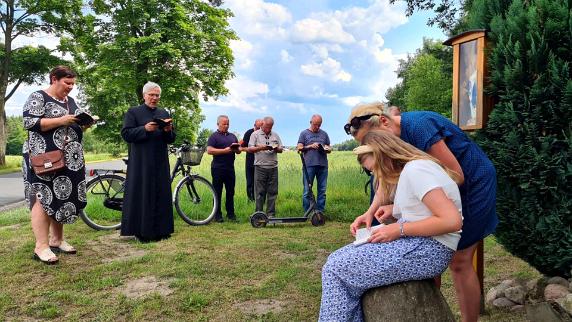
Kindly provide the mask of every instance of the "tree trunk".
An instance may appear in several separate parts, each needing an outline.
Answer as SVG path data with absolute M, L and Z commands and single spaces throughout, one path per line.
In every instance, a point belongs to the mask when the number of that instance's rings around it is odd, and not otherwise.
M 2 113 L 0 113 L 0 167 L 6 165 L 6 161 L 5 154 L 6 156 L 7 135 L 8 135 L 7 131 L 6 116 L 5 111 L 2 107 Z M 2 100 L 1 104 L 3 105 L 6 103 Z
M 12 45 L 12 34 L 14 26 L 14 1 L 8 1 L 6 4 L 6 12 L 4 12 L 5 17 L 4 26 L 5 31 L 4 34 L 4 55 L 1 68 L 0 69 L 0 166 L 4 166 L 6 162 L 5 156 L 6 152 L 7 136 L 7 129 L 5 108 L 6 98 L 5 100 L 9 79 L 8 75 L 11 67 Z
M 362 297 L 362 305 L 364 316 L 366 322 L 416 322 L 420 321 L 429 322 L 455 322 L 453 315 L 445 299 L 435 284 L 434 280 L 424 280 L 420 281 L 410 281 L 376 288 L 368 290 Z

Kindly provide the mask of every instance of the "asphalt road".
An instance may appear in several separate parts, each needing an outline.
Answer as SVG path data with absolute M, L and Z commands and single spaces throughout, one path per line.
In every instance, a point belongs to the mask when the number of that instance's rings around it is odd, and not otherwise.
M 24 199 L 24 185 L 21 171 L 7 174 L 0 175 L 0 211 L 23 205 Z M 86 165 L 86 171 L 88 174 L 90 169 L 125 169 L 126 167 L 122 160 L 111 160 L 113 161 L 97 162 L 90 163 Z

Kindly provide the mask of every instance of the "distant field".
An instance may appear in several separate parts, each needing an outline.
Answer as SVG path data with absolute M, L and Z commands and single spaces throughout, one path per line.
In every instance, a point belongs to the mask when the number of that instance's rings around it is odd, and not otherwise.
M 334 151 L 328 156 L 329 162 L 329 172 L 327 190 L 326 216 L 331 220 L 350 221 L 357 215 L 361 214 L 367 209 L 369 202 L 369 196 L 364 193 L 364 186 L 368 178 L 361 170 L 354 155 L 349 151 Z M 299 216 L 303 214 L 302 205 L 302 193 L 303 189 L 302 178 L 302 165 L 299 155 L 292 150 L 279 155 L 279 192 L 277 202 L 277 216 Z M 235 164 L 237 182 L 235 196 L 235 204 L 238 217 L 247 218 L 254 210 L 254 204 L 247 201 L 246 192 L 246 184 L 244 167 L 245 153 L 240 153 L 237 157 Z M 205 153 L 202 164 L 194 170 L 211 180 L 210 163 L 213 158 Z M 313 192 L 316 193 L 316 185 Z

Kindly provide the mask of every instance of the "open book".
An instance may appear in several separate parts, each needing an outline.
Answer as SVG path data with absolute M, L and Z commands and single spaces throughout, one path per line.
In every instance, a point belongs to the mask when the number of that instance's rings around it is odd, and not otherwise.
M 361 228 L 357 230 L 355 237 L 355 242 L 354 240 L 353 245 L 358 246 L 367 243 L 367 241 L 372 234 L 374 232 L 378 229 L 385 225 L 384 224 L 380 224 L 375 226 L 370 227 L 370 229 L 365 228 Z
M 85 126 L 90 125 L 96 122 L 96 121 L 100 119 L 96 116 L 92 116 L 89 114 L 85 112 L 82 112 L 74 116 L 78 121 L 76 123 L 81 126 Z
M 162 119 L 158 118 L 154 118 L 153 121 L 153 122 L 157 123 L 158 127 L 162 130 L 165 127 L 171 124 L 172 122 L 171 120 L 169 121 L 168 122 Z
M 232 143 L 230 146 L 231 150 L 237 152 L 235 151 L 239 151 L 240 145 L 239 143 Z

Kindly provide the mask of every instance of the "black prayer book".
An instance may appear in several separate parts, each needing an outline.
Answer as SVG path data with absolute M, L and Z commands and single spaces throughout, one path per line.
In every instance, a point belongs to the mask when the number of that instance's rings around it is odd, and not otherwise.
M 76 123 L 81 126 L 85 126 L 90 125 L 96 122 L 96 118 L 92 117 L 92 116 L 85 112 L 83 112 L 73 116 L 77 119 Z
M 153 121 L 154 122 L 159 126 L 159 129 L 162 129 L 167 126 L 171 124 L 171 121 L 168 122 L 162 119 L 156 118 L 154 118 Z

